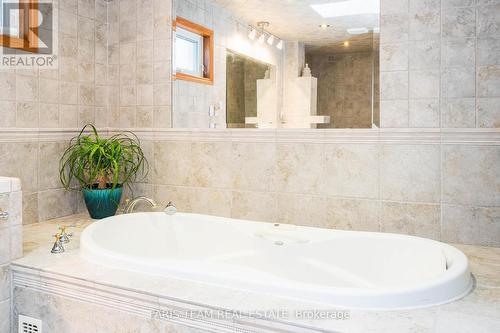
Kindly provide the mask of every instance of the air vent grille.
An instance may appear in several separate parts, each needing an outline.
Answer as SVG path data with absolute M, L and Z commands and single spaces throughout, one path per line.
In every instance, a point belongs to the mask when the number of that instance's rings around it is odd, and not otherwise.
M 42 322 L 41 320 L 26 316 L 22 315 L 19 315 L 19 327 L 18 332 L 21 333 L 42 333 Z

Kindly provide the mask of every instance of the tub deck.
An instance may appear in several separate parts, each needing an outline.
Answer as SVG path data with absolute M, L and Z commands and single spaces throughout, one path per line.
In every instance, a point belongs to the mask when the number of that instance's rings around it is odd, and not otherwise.
M 78 254 L 79 236 L 83 229 L 93 221 L 83 214 L 53 220 L 24 227 L 24 258 L 13 263 L 13 283 L 16 293 L 21 295 L 32 289 L 66 298 L 73 298 L 94 304 L 105 304 L 141 317 L 142 325 L 157 325 L 158 318 L 151 318 L 151 314 L 174 308 L 204 310 L 236 310 L 249 315 L 257 313 L 273 316 L 268 310 L 280 310 L 279 319 L 263 319 L 250 316 L 236 320 L 227 318 L 210 323 L 192 319 L 166 318 L 160 319 L 191 327 L 184 332 L 213 332 L 213 325 L 221 325 L 214 331 L 229 332 L 234 328 L 243 328 L 251 332 L 429 332 L 437 333 L 458 332 L 500 332 L 500 248 L 453 244 L 468 256 L 471 270 L 476 280 L 476 287 L 467 297 L 455 302 L 425 309 L 396 311 L 349 310 L 349 319 L 332 319 L 332 314 L 344 310 L 327 308 L 323 305 L 221 287 L 208 286 L 204 284 L 113 269 L 91 264 L 81 259 Z M 73 241 L 66 246 L 66 253 L 59 255 L 51 255 L 52 235 L 57 231 L 57 226 L 75 224 Z M 329 319 L 307 318 L 301 317 L 301 310 L 320 310 L 329 315 Z M 110 321 L 115 320 L 118 328 L 123 318 L 108 317 Z M 55 302 L 56 297 L 45 302 Z

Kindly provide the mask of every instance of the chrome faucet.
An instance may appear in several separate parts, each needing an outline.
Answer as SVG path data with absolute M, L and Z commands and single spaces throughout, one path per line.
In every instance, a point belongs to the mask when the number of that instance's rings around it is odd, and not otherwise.
M 143 201 L 148 203 L 154 209 L 158 207 L 158 206 L 154 200 L 146 197 L 145 196 L 142 196 L 135 198 L 129 202 L 127 204 L 124 210 L 124 214 L 128 214 L 133 212 L 134 209 L 137 204 Z M 176 207 L 175 206 L 172 202 L 169 202 L 165 208 L 164 211 L 167 215 L 174 215 L 177 211 Z
M 70 242 L 70 237 L 74 236 L 73 235 L 73 233 L 68 233 L 66 232 L 66 228 L 70 227 L 74 227 L 72 226 L 61 226 L 59 227 L 60 233 L 60 242 L 63 244 L 65 244 Z
M 59 234 L 54 235 L 55 239 L 55 241 L 51 250 L 52 255 L 53 254 L 58 254 L 66 252 L 61 241 L 61 234 L 57 233 Z
M 138 197 L 133 199 L 129 202 L 127 203 L 125 207 L 124 212 L 126 214 L 132 213 L 134 209 L 137 204 L 143 201 L 148 203 L 153 208 L 157 207 L 158 206 L 154 200 L 146 197 L 144 196 L 140 196 Z

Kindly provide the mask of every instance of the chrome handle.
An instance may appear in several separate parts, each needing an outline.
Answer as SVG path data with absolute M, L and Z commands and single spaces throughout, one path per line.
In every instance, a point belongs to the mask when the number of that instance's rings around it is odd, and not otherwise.
M 9 213 L 0 209 L 0 217 L 1 219 L 5 219 L 9 217 Z
M 172 202 L 169 202 L 165 208 L 164 211 L 167 215 L 172 215 L 176 214 L 177 210 L 175 206 Z

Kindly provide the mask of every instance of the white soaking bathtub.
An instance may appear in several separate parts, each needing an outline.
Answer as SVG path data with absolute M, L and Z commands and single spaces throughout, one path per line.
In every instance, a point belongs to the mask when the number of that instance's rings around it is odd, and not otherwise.
M 108 266 L 151 274 L 177 278 L 326 304 L 337 307 L 375 309 L 396 309 L 426 307 L 453 301 L 465 295 L 471 290 L 473 283 L 466 256 L 456 248 L 433 240 L 409 236 L 383 233 L 344 231 L 239 220 L 202 215 L 178 213 L 170 217 L 164 213 L 137 213 L 108 218 L 88 226 L 81 235 L 80 254 L 85 260 Z

